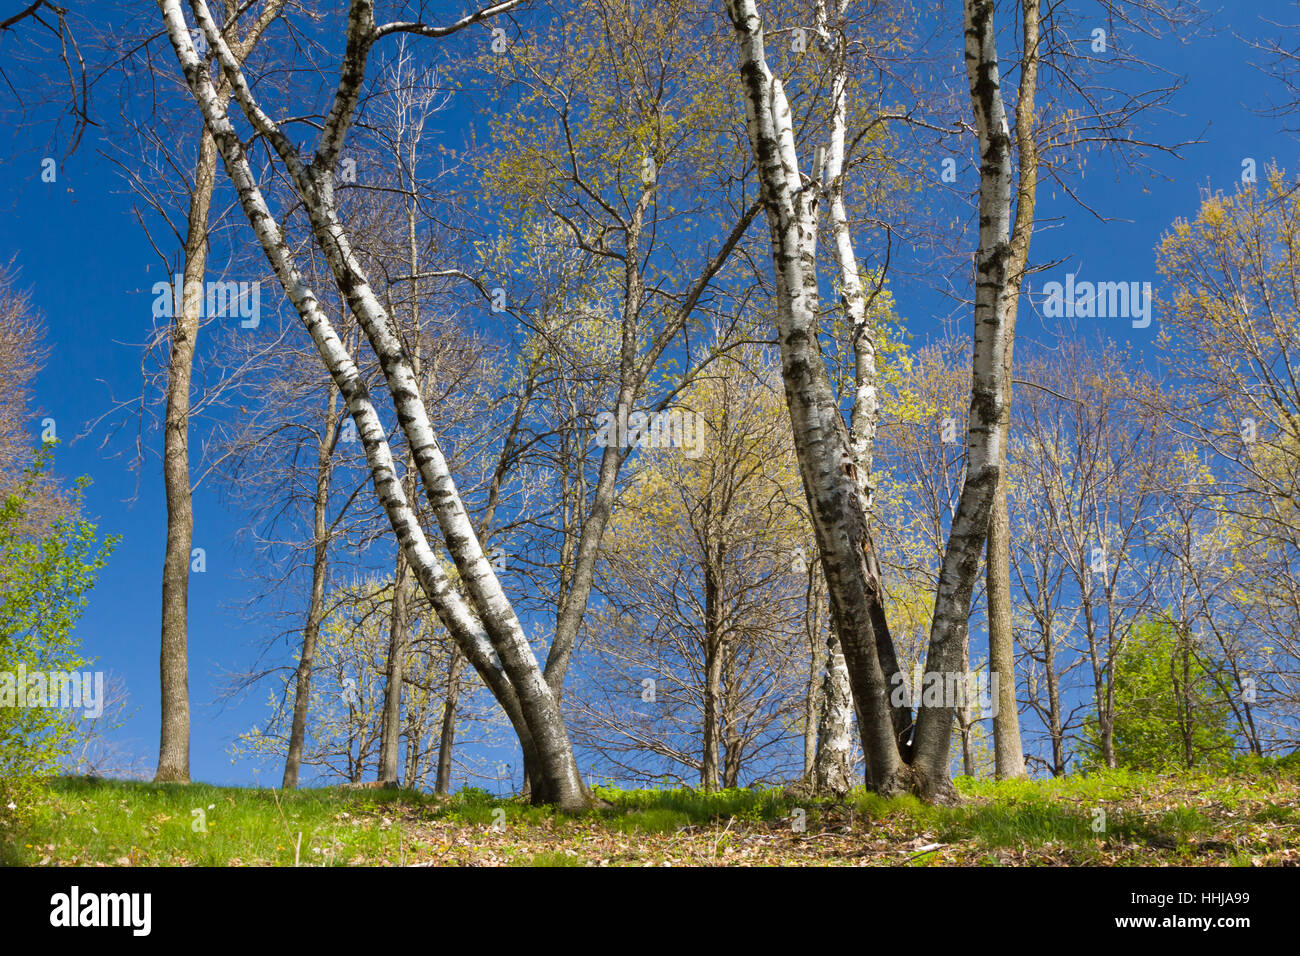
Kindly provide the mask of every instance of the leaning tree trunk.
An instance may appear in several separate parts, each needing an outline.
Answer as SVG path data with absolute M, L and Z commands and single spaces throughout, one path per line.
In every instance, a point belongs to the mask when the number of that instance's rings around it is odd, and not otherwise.
M 557 703 L 546 684 L 522 628 L 481 549 L 431 427 L 408 360 L 386 314 L 362 272 L 334 208 L 333 173 L 364 77 L 364 61 L 376 32 L 368 4 L 354 4 L 349 17 L 349 40 L 339 87 L 314 161 L 305 167 L 296 147 L 257 105 L 239 67 L 203 0 L 190 2 L 204 35 L 230 81 L 244 116 L 274 148 L 298 190 L 314 234 L 331 267 L 337 286 L 361 325 L 379 362 L 430 504 L 472 602 L 475 615 L 458 596 L 433 553 L 398 480 L 386 434 L 355 365 L 303 278 L 280 228 L 266 206 L 238 134 L 220 105 L 193 45 L 177 0 L 158 0 L 171 42 L 193 94 L 215 139 L 239 201 L 269 260 L 356 420 L 375 487 L 399 541 L 436 612 L 512 719 L 526 758 L 538 759 L 548 787 L 542 797 L 572 811 L 588 805 Z
M 285 292 L 295 308 L 356 423 L 377 496 L 424 592 L 444 625 L 504 709 L 526 753 L 535 753 L 535 745 L 512 683 L 503 670 L 483 626 L 450 581 L 430 546 L 398 480 L 386 430 L 379 418 L 359 370 L 297 266 L 281 227 L 270 212 L 255 180 L 244 147 L 196 53 L 177 0 L 159 0 L 173 49 L 220 152 L 239 202 Z M 209 38 L 216 37 L 228 62 L 230 53 L 208 18 L 206 28 Z
M 361 269 L 333 206 L 331 173 L 312 165 L 308 173 L 299 168 L 299 175 L 308 177 L 306 208 L 316 236 L 353 313 L 357 317 L 379 361 L 428 500 L 473 605 L 513 687 L 537 749 L 546 786 L 534 799 L 579 808 L 587 804 L 557 700 L 542 674 L 522 626 L 480 544 L 430 424 L 408 355 L 394 332 L 388 316 Z M 291 162 L 294 154 L 286 149 L 282 157 Z
M 298 784 L 305 741 L 316 646 L 324 617 L 328 551 L 327 511 L 333 466 L 333 454 L 337 442 L 341 416 L 338 407 L 338 391 L 330 385 L 325 418 L 318 442 L 318 459 L 313 511 L 313 550 L 311 595 L 296 674 L 295 695 L 288 750 L 282 784 L 283 789 L 295 789 Z
M 200 137 L 194 184 L 189 205 L 181 302 L 174 302 L 169 375 L 166 399 L 163 470 L 167 518 L 167 533 L 162 581 L 161 641 L 160 662 L 161 702 L 160 748 L 155 782 L 189 782 L 189 744 L 190 722 L 188 691 L 187 635 L 188 586 L 193 536 L 193 511 L 188 439 L 191 375 L 204 293 L 209 215 L 215 180 L 217 149 L 212 136 L 205 126 Z

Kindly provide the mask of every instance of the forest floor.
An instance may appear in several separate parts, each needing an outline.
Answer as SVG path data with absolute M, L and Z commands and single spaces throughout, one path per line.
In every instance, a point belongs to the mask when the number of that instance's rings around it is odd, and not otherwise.
M 690 790 L 595 790 L 607 806 L 573 817 L 472 789 L 447 798 L 399 791 L 328 788 L 292 792 L 74 778 L 55 779 L 35 806 L 19 809 L 19 817 L 0 822 L 0 863 L 11 865 L 217 865 L 221 866 L 376 865 L 550 866 L 784 865 L 915 866 L 976 865 L 1300 865 L 1300 772 L 1271 770 L 1223 777 L 1197 774 L 1145 775 L 1117 772 L 1042 781 L 994 783 L 963 778 L 956 781 L 965 799 L 958 807 L 928 807 L 911 798 L 884 799 L 859 790 L 840 802 L 801 800 L 781 789 L 701 793 Z

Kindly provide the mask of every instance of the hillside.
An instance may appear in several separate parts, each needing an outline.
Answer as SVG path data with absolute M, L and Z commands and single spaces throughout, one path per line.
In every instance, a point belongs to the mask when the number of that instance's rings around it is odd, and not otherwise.
M 446 799 L 408 792 L 330 788 L 293 792 L 68 778 L 54 781 L 22 824 L 11 821 L 0 830 L 0 861 L 10 865 L 146 866 L 392 866 L 403 865 L 498 866 L 841 865 L 845 866 L 1064 865 L 1276 866 L 1300 864 L 1300 773 L 1269 770 L 1231 776 L 1103 774 L 1037 782 L 990 783 L 958 778 L 964 801 L 959 807 L 929 807 L 909 798 L 886 800 L 858 790 L 844 803 L 800 801 L 780 790 L 732 790 L 708 795 L 688 790 L 595 790 L 603 806 L 584 815 L 568 815 L 469 789 Z

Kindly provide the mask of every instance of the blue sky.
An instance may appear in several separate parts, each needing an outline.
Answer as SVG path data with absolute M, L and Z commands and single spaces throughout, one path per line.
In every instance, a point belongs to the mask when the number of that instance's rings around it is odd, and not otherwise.
M 152 765 L 157 747 L 159 603 L 165 525 L 158 455 L 152 455 L 139 479 L 139 499 L 130 503 L 138 478 L 128 467 L 131 440 L 124 433 L 101 450 L 102 432 L 81 440 L 72 440 L 116 398 L 135 396 L 140 390 L 140 343 L 150 331 L 150 285 L 161 276 L 157 258 L 131 212 L 132 198 L 117 169 L 99 154 L 94 130 L 51 184 L 40 180 L 41 129 L 18 130 L 0 187 L 0 262 L 14 261 L 47 325 L 51 356 L 37 383 L 41 413 L 55 418 L 62 443 L 55 457 L 60 474 L 91 476 L 86 508 L 104 531 L 124 536 L 92 595 L 78 632 L 87 653 L 127 682 L 133 716 L 118 738 Z M 1169 114 L 1147 129 L 1162 142 L 1203 137 L 1206 142 L 1185 148 L 1183 161 L 1158 157 L 1156 167 L 1165 178 L 1142 179 L 1114 172 L 1107 158 L 1095 154 L 1089 161 L 1082 189 L 1096 209 L 1120 220 L 1103 224 L 1048 188 L 1039 196 L 1042 217 L 1064 216 L 1060 226 L 1036 235 L 1032 260 L 1068 259 L 1033 285 L 1078 270 L 1094 278 L 1156 281 L 1152 248 L 1175 217 L 1194 215 L 1202 187 L 1230 190 L 1239 182 L 1243 157 L 1294 167 L 1294 139 L 1278 132 L 1279 120 L 1257 114 L 1276 87 L 1248 62 L 1262 58 L 1232 33 L 1263 37 L 1272 29 L 1260 20 L 1290 21 L 1294 5 L 1274 1 L 1226 9 L 1211 20 L 1218 35 L 1155 43 L 1146 55 L 1187 79 Z M 208 485 L 195 498 L 196 545 L 207 548 L 207 572 L 190 577 L 190 687 L 192 703 L 192 777 L 219 784 L 279 781 L 278 766 L 257 773 L 252 763 L 232 764 L 228 751 L 232 738 L 265 714 L 265 693 L 225 706 L 216 703 L 223 673 L 249 664 L 264 633 L 238 609 L 249 597 L 233 538 L 240 518 L 227 512 Z M 915 279 L 894 288 L 897 300 L 917 339 L 922 339 L 945 307 Z M 1150 330 L 1131 330 L 1126 320 L 1108 320 L 1102 331 L 1149 354 L 1160 322 L 1158 314 Z M 1022 312 L 1022 334 L 1034 336 L 1040 320 Z M 960 5 L 948 0 L 942 7 L 955 17 Z

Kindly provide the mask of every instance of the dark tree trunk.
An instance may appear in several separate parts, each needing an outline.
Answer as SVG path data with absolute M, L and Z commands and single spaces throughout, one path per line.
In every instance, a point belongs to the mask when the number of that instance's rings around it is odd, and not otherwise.
M 317 473 L 313 509 L 313 551 L 311 596 L 296 676 L 294 707 L 287 758 L 282 783 L 283 789 L 295 789 L 298 784 L 305 741 L 316 645 L 324 616 L 328 547 L 327 511 L 331 481 L 333 455 L 341 420 L 337 390 L 330 386 L 324 423 L 318 441 Z
M 435 793 L 446 795 L 450 792 L 452 758 L 455 736 L 461 671 L 464 663 L 464 658 L 454 646 L 451 652 L 444 709 L 441 726 Z

